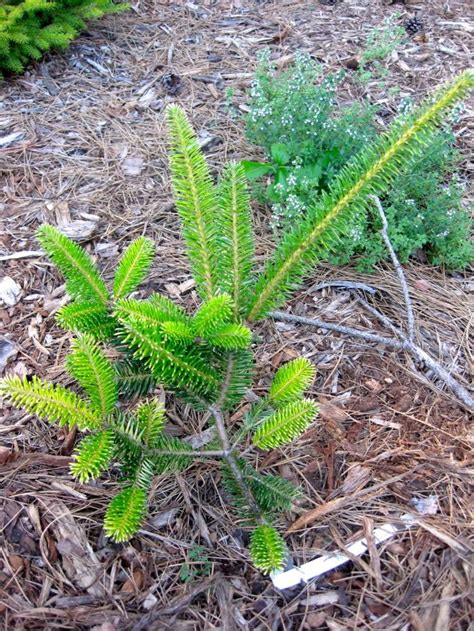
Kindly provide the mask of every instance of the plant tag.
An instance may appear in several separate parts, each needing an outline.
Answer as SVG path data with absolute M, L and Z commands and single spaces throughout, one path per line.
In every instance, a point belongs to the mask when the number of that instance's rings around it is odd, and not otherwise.
M 270 575 L 274 586 L 278 589 L 283 590 L 300 584 L 301 582 L 306 583 L 324 574 L 351 560 L 345 553 L 335 551 L 321 556 L 298 567 L 294 567 L 287 571 L 274 572 Z M 401 515 L 401 519 L 404 523 L 400 525 L 386 523 L 373 530 L 373 538 L 376 545 L 380 544 L 389 539 L 395 534 L 416 524 L 416 515 L 409 513 Z M 347 551 L 353 556 L 360 556 L 367 552 L 368 547 L 366 538 L 362 538 L 346 546 Z M 436 497 L 430 496 L 431 501 L 426 503 L 428 510 L 424 510 L 425 504 L 417 503 L 413 502 L 416 508 L 423 514 L 433 514 L 433 504 L 437 504 Z

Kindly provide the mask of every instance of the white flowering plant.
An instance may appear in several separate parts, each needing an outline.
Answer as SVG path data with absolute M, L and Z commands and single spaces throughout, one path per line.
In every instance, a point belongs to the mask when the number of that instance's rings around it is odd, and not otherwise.
M 324 76 L 320 66 L 305 53 L 296 52 L 294 64 L 281 73 L 276 73 L 268 50 L 260 54 L 259 63 L 249 96 L 249 111 L 246 117 L 246 132 L 249 140 L 263 148 L 266 160 L 262 162 L 246 161 L 242 163 L 248 179 L 254 182 L 253 193 L 261 203 L 271 205 L 271 223 L 277 240 L 283 237 L 329 187 L 334 177 L 341 173 L 354 157 L 371 143 L 377 134 L 376 107 L 367 102 L 348 106 L 341 103 L 337 89 L 346 76 L 341 72 Z M 464 186 L 457 174 L 459 159 L 452 128 L 460 112 L 456 109 L 406 176 L 397 178 L 382 200 L 388 216 L 391 240 L 400 260 L 405 261 L 422 248 L 430 263 L 453 269 L 463 269 L 472 262 L 474 249 L 470 236 L 472 221 L 462 203 Z M 358 269 L 369 270 L 387 254 L 379 229 L 379 218 L 365 215 L 353 216 L 353 224 L 337 249 L 326 256 L 334 264 L 345 264 L 356 256 Z M 409 114 L 412 103 L 401 100 L 398 113 L 402 117 Z M 367 58 L 364 68 L 371 67 Z

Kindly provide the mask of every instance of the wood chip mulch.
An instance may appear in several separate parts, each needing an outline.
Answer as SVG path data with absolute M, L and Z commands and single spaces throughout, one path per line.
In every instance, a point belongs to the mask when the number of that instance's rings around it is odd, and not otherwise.
M 304 496 L 294 512 L 280 519 L 296 564 L 370 534 L 373 528 L 413 510 L 413 501 L 435 496 L 438 513 L 421 517 L 416 526 L 309 585 L 280 593 L 250 565 L 247 549 L 248 535 L 236 523 L 221 492 L 215 465 L 198 463 L 182 475 L 154 481 L 149 516 L 141 533 L 126 545 L 111 544 L 100 528 L 104 510 L 116 485 L 112 479 L 84 485 L 74 482 L 67 469 L 77 436 L 0 405 L 0 613 L 5 629 L 142 630 L 302 630 L 465 631 L 472 622 L 472 441 L 472 419 L 424 370 L 402 353 L 317 329 L 268 321 L 261 325 L 256 392 L 263 391 L 279 364 L 303 352 L 319 366 L 313 393 L 321 402 L 321 421 L 294 445 L 255 462 L 301 485 Z M 0 276 L 11 276 L 22 293 L 16 305 L 0 308 L 1 338 L 9 341 L 7 372 L 68 382 L 61 364 L 71 336 L 55 326 L 53 314 L 65 301 L 64 286 L 33 240 L 35 228 L 47 220 L 80 236 L 109 278 L 129 239 L 145 233 L 157 242 L 158 257 L 142 294 L 160 290 L 191 308 L 197 304 L 170 196 L 163 111 L 168 102 L 180 102 L 189 113 L 213 169 L 218 171 L 225 160 L 261 157 L 244 139 L 241 117 L 258 50 L 269 46 L 281 68 L 288 64 L 297 48 L 306 49 L 327 68 L 347 67 L 368 32 L 396 11 L 401 25 L 418 14 L 424 29 L 405 41 L 389 62 L 390 76 L 384 89 L 366 87 L 373 101 L 391 109 L 390 86 L 418 99 L 468 64 L 473 31 L 468 1 L 393 2 L 389 0 L 174 2 L 138 0 L 130 12 L 94 23 L 66 52 L 52 56 L 2 84 L 0 102 Z M 419 341 L 468 387 L 474 358 L 469 342 L 472 282 L 465 274 L 446 275 L 417 261 L 405 267 L 417 317 Z M 338 287 L 318 288 L 324 281 L 362 281 L 379 290 L 374 304 L 397 323 L 403 323 L 403 303 L 394 272 L 384 264 L 372 275 L 361 275 L 352 268 L 321 267 L 290 304 L 293 313 L 386 333 L 358 304 L 352 291 Z M 201 433 L 202 418 L 168 402 L 170 431 L 179 436 Z M 260 263 L 271 246 L 266 209 L 254 208 Z M 460 148 L 469 156 L 473 125 L 468 104 L 459 126 Z M 467 157 L 462 166 L 467 178 L 474 168 Z

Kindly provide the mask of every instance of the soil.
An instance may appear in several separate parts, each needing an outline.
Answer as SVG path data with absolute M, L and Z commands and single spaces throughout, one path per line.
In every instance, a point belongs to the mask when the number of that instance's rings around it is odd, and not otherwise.
M 183 474 L 154 480 L 150 511 L 142 531 L 127 544 L 112 544 L 100 528 L 104 511 L 117 485 L 113 479 L 80 486 L 67 471 L 77 435 L 0 405 L 0 503 L 1 507 L 0 612 L 6 629 L 92 629 L 99 631 L 152 629 L 347 630 L 467 630 L 473 622 L 472 581 L 472 428 L 470 415 L 423 366 L 405 353 L 317 328 L 270 321 L 260 324 L 256 392 L 263 392 L 277 366 L 302 353 L 319 367 L 312 393 L 321 403 L 320 419 L 295 445 L 255 459 L 256 465 L 301 485 L 303 496 L 293 512 L 279 522 L 297 566 L 327 551 L 339 550 L 383 523 L 397 523 L 422 498 L 434 497 L 437 513 L 421 515 L 414 526 L 310 584 L 281 592 L 251 566 L 246 547 L 249 535 L 240 527 L 220 490 L 217 466 L 196 464 Z M 280 67 L 287 65 L 298 48 L 309 52 L 328 69 L 349 68 L 367 33 L 396 11 L 400 24 L 417 14 L 424 26 L 423 32 L 408 38 L 389 60 L 390 78 L 382 89 L 370 84 L 365 88 L 373 101 L 393 113 L 389 87 L 399 85 L 402 94 L 418 99 L 469 63 L 472 26 L 468 1 L 393 2 L 389 0 L 166 2 L 137 0 L 129 12 L 95 22 L 65 53 L 52 55 L 1 85 L 0 138 L 16 133 L 15 139 L 0 148 L 1 195 L 0 277 L 9 276 L 22 288 L 18 303 L 0 309 L 1 336 L 16 347 L 3 372 L 69 383 L 61 363 L 72 336 L 55 325 L 54 314 L 67 299 L 62 279 L 40 252 L 33 233 L 44 221 L 74 230 L 110 280 L 119 254 L 132 238 L 145 233 L 157 242 L 157 260 L 141 295 L 159 290 L 192 309 L 197 304 L 170 194 L 163 113 L 166 104 L 178 101 L 187 111 L 216 173 L 226 160 L 261 157 L 244 139 L 242 118 L 258 50 L 269 46 Z M 418 342 L 469 387 L 474 361 L 469 343 L 472 283 L 467 274 L 447 274 L 416 260 L 405 268 L 415 310 Z M 287 307 L 293 313 L 388 335 L 383 326 L 360 305 L 360 292 L 336 285 L 338 281 L 363 282 L 378 290 L 366 300 L 403 328 L 405 316 L 402 294 L 394 271 L 387 263 L 368 276 L 350 267 L 320 266 Z M 167 399 L 170 431 L 179 436 L 201 433 L 204 419 Z M 255 207 L 259 265 L 272 245 L 266 208 Z M 473 125 L 468 106 L 458 125 L 460 149 L 469 157 Z M 462 176 L 469 177 L 474 165 L 465 157 Z

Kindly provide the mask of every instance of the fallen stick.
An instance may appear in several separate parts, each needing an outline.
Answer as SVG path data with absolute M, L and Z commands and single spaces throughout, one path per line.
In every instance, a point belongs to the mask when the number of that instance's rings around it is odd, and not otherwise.
M 298 316 L 278 311 L 269 312 L 269 316 L 278 321 L 294 322 L 345 334 L 352 337 L 383 344 L 397 350 L 405 350 L 409 352 L 413 355 L 420 361 L 426 364 L 430 369 L 456 396 L 465 407 L 470 410 L 474 408 L 474 399 L 466 388 L 459 383 L 447 370 L 420 347 L 406 338 L 400 330 L 397 330 L 401 341 L 394 338 L 390 338 L 343 326 L 324 322 L 320 320 Z
M 44 251 L 40 250 L 32 250 L 30 251 L 23 251 L 5 255 L 0 256 L 0 262 L 11 260 L 16 260 L 24 258 L 28 258 L 39 257 L 44 255 Z
M 299 316 L 279 311 L 272 311 L 268 315 L 275 320 L 279 321 L 299 323 L 341 333 L 369 341 L 380 343 L 398 350 L 404 350 L 405 344 L 395 339 L 344 326 L 325 322 L 321 320 Z
M 0 465 L 0 471 L 2 472 L 14 469 L 18 469 L 23 467 L 27 467 L 41 465 L 51 467 L 68 467 L 73 462 L 73 458 L 70 456 L 54 455 L 36 452 L 28 453 L 22 453 L 12 452 L 11 459 L 9 458 L 4 464 Z
M 403 293 L 406 307 L 408 338 L 411 343 L 414 339 L 415 325 L 414 314 L 407 281 L 403 269 L 392 245 L 388 233 L 388 222 L 380 201 L 379 198 L 374 195 L 368 196 L 373 200 L 377 209 L 382 222 L 381 234 L 388 251 L 399 280 Z

